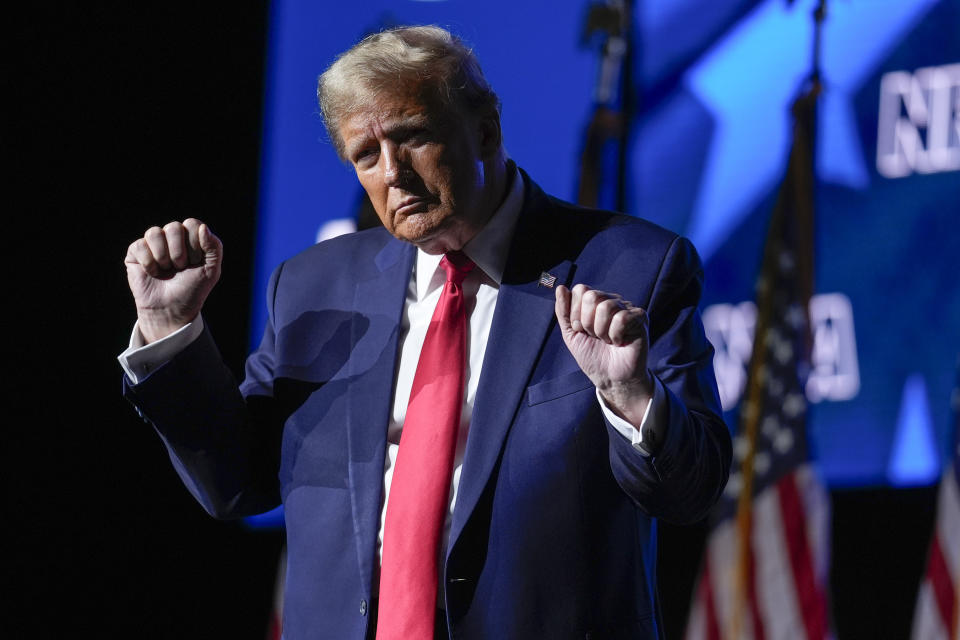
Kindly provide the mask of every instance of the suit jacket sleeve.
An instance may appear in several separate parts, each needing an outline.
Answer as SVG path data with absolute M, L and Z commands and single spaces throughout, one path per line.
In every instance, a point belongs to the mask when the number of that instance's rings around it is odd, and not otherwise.
M 247 380 L 239 390 L 235 377 L 223 361 L 208 328 L 189 346 L 139 384 L 133 385 L 124 375 L 123 394 L 157 430 L 166 447 L 177 472 L 188 489 L 209 514 L 219 518 L 241 517 L 263 512 L 280 504 L 277 476 L 281 422 L 277 418 L 271 383 L 273 323 L 272 311 L 261 347 L 247 360 Z M 268 296 L 273 301 L 280 272 L 279 267 L 270 280 Z
M 720 417 L 720 406 L 712 365 L 713 348 L 706 339 L 697 306 L 702 291 L 703 270 L 695 250 L 686 239 L 678 237 L 673 241 L 664 259 L 647 308 L 651 322 L 648 367 L 663 384 L 666 394 L 665 429 L 655 457 L 643 457 L 608 423 L 611 467 L 618 483 L 645 513 L 676 523 L 694 522 L 703 517 L 720 496 L 728 475 L 731 458 L 730 437 L 726 426 Z

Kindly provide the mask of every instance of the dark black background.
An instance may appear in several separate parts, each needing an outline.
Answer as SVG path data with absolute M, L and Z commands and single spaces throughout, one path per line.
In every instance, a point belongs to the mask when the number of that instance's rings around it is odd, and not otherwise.
M 140 2 L 47 3 L 11 18 L 3 78 L 5 117 L 2 145 L 7 159 L 3 238 L 7 305 L 4 320 L 5 403 L 4 528 L 15 534 L 5 547 L 8 611 L 4 638 L 61 638 L 84 632 L 103 638 L 263 638 L 266 632 L 282 535 L 209 519 L 181 486 L 157 437 L 120 396 L 120 370 L 114 357 L 125 347 L 134 317 L 122 263 L 127 245 L 149 226 L 190 216 L 202 217 L 220 235 L 226 247 L 223 277 L 203 312 L 228 363 L 239 373 L 247 347 L 267 19 L 266 3 L 194 3 L 178 6 Z M 834 491 L 833 576 L 834 619 L 839 638 L 904 638 L 907 634 L 933 516 L 934 489 Z M 668 634 L 677 638 L 681 631 L 705 529 L 661 527 L 661 585 Z
M 85 631 L 104 638 L 265 638 L 282 535 L 278 532 L 254 533 L 237 524 L 209 518 L 181 486 L 157 437 L 120 396 L 120 372 L 115 355 L 125 348 L 134 315 L 122 264 L 127 245 L 151 225 L 195 215 L 210 223 L 226 244 L 223 278 L 204 311 L 229 364 L 239 373 L 248 342 L 252 242 L 254 232 L 267 9 L 264 3 L 89 3 L 44 3 L 17 17 L 6 67 L 4 146 L 13 168 L 5 210 L 9 284 L 5 317 L 7 384 L 15 420 L 7 419 L 4 522 L 16 541 L 5 546 L 6 594 L 12 597 L 1 636 L 12 638 L 67 638 Z

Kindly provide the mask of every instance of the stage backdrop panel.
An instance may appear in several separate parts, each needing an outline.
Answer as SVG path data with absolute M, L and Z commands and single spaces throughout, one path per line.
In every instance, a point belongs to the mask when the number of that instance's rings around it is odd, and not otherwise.
M 814 370 L 805 392 L 812 403 L 810 433 L 817 466 L 830 485 L 918 485 L 935 483 L 948 451 L 949 398 L 960 341 L 960 230 L 960 3 L 956 0 L 849 0 L 831 3 L 823 34 L 823 90 L 818 110 L 816 292 L 811 311 L 816 333 Z M 767 221 L 784 170 L 790 142 L 790 106 L 811 68 L 813 0 L 637 0 L 633 12 L 632 94 L 635 106 L 626 156 L 626 209 L 691 237 L 706 263 L 705 326 L 717 350 L 715 365 L 731 429 L 740 397 L 752 338 L 754 285 Z M 404 1 L 369 0 L 361 4 L 276 0 L 272 4 L 263 136 L 252 342 L 258 343 L 266 315 L 263 292 L 274 266 L 322 237 L 353 229 L 364 197 L 350 169 L 339 161 L 323 129 L 316 104 L 316 79 L 338 54 L 367 33 L 400 24 L 433 23 L 448 27 L 472 45 L 501 100 L 504 137 L 509 154 L 551 194 L 575 200 L 585 131 L 593 112 L 600 46 L 580 39 L 589 3 L 570 0 Z M 601 202 L 612 206 L 613 196 L 602 192 Z

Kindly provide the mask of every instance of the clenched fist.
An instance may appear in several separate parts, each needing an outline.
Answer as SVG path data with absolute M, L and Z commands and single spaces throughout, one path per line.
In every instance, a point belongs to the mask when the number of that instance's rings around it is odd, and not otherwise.
M 653 381 L 647 367 L 647 358 L 649 346 L 649 321 L 645 310 L 634 306 L 619 295 L 595 290 L 579 283 L 571 290 L 564 286 L 557 286 L 555 311 L 564 342 L 582 370 L 595 385 L 611 409 L 636 427 L 640 426 L 644 412 L 653 395 Z
M 128 248 L 125 259 L 128 281 L 137 308 L 139 329 L 148 344 L 172 333 L 195 319 L 220 275 L 223 251 L 222 243 L 204 223 L 190 217 L 182 222 L 170 222 L 162 228 L 154 227 L 147 230 L 143 237 L 133 242 Z

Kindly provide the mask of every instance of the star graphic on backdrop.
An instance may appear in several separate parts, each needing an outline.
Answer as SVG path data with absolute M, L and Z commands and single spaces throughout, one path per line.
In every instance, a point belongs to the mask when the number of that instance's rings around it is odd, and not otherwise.
M 810 70 L 813 33 L 812 14 L 815 0 L 800 0 L 789 6 L 782 0 L 766 0 L 712 47 L 688 73 L 684 82 L 712 114 L 717 124 L 687 234 L 707 261 L 742 219 L 782 177 L 790 141 L 790 104 Z M 938 0 L 873 0 L 830 3 L 823 29 L 822 67 L 825 90 L 821 97 L 817 168 L 819 178 L 854 188 L 866 188 L 868 175 L 857 131 L 852 102 L 853 95 L 887 55 Z

